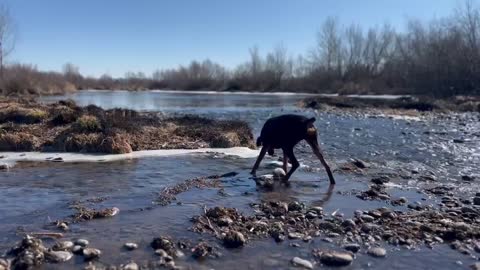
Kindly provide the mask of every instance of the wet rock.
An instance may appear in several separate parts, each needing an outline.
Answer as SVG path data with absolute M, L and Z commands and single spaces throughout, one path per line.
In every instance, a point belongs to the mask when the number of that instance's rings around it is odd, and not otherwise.
M 138 248 L 138 244 L 129 242 L 130 243 L 125 243 L 124 246 L 127 250 L 134 250 Z
M 138 270 L 140 269 L 138 265 L 134 262 L 133 261 L 127 264 L 120 268 L 123 270 Z
M 62 222 L 58 224 L 57 227 L 62 230 L 65 231 L 69 230 L 69 226 L 66 224 L 68 223 Z
M 75 245 L 72 249 L 72 252 L 75 254 L 83 254 L 83 249 L 85 248 L 79 245 Z
M 313 269 L 313 264 L 309 261 L 298 257 L 294 257 L 291 262 L 295 266 L 302 267 L 308 269 Z
M 0 165 L 0 171 L 10 170 L 8 169 L 11 167 L 7 164 L 3 163 L 1 164 Z
M 233 223 L 233 220 L 231 218 L 227 217 L 220 217 L 217 221 L 216 223 L 220 226 L 228 226 Z
M 346 228 L 350 228 L 350 229 L 355 227 L 356 225 L 355 221 L 352 219 L 347 219 L 342 222 L 342 226 Z
M 61 241 L 63 242 L 59 242 L 55 243 L 52 247 L 52 250 L 57 251 L 68 251 L 72 249 L 74 245 L 74 243 L 70 241 Z
M 165 260 L 165 262 L 173 261 L 173 259 L 166 251 L 162 249 L 157 249 L 159 250 L 155 250 L 155 254 L 159 256 L 164 260 Z
M 79 245 L 80 246 L 85 247 L 89 245 L 89 241 L 85 239 L 78 239 L 75 241 L 75 245 Z
M 301 211 L 303 209 L 303 205 L 300 203 L 296 201 L 295 201 L 288 203 L 288 211 Z
M 328 266 L 345 266 L 351 264 L 353 260 L 353 256 L 351 254 L 344 252 L 331 251 L 327 251 L 325 252 L 321 252 L 319 256 L 320 260 L 320 262 Z
M 423 175 L 421 176 L 420 176 L 419 180 L 422 181 L 437 181 L 437 178 L 433 175 Z
M 387 253 L 385 249 L 380 247 L 374 247 L 369 249 L 368 248 L 367 254 L 369 254 L 371 256 L 380 258 L 381 257 L 385 257 Z
M 0 259 L 0 270 L 6 270 L 10 269 L 10 266 L 8 261 L 4 259 Z
M 376 219 L 370 215 L 364 214 L 362 215 L 361 215 L 360 219 L 365 222 L 372 222 Z
M 480 270 L 480 262 L 479 262 L 472 264 L 471 266 L 470 264 L 470 269 L 475 270 Z
M 304 235 L 300 233 L 293 232 L 289 232 L 291 233 L 288 233 L 288 238 L 291 239 L 301 239 Z
M 285 177 L 286 175 L 285 171 L 281 168 L 276 168 L 275 170 L 274 168 L 273 175 L 274 177 L 279 179 Z
M 83 251 L 83 255 L 84 259 L 88 261 L 88 260 L 92 260 L 100 257 L 101 253 L 102 252 L 98 249 L 92 248 L 84 248 Z
M 385 176 L 380 176 L 382 177 L 378 177 L 371 179 L 371 183 L 372 182 L 375 184 L 382 185 L 387 183 L 391 180 L 389 178 Z
M 255 180 L 256 184 L 261 187 L 264 188 L 270 189 L 274 187 L 274 179 L 273 175 L 269 174 L 265 175 L 263 175 L 259 177 L 256 177 Z
M 246 241 L 246 240 L 243 234 L 239 232 L 235 231 L 229 231 L 225 236 L 223 239 L 223 244 L 228 248 L 236 248 L 245 245 Z
M 475 180 L 475 176 L 468 175 L 464 175 L 460 178 L 464 181 L 466 181 L 471 182 Z
M 347 244 L 343 246 L 344 249 L 351 252 L 356 253 L 361 249 L 359 248 L 361 248 L 359 244 L 353 243 L 349 243 L 351 244 Z
M 474 205 L 480 205 L 480 196 L 476 196 L 478 197 L 474 197 L 473 202 Z
M 175 252 L 175 248 L 173 242 L 169 239 L 165 237 L 157 237 L 159 238 L 154 238 L 152 242 L 151 243 L 151 247 L 155 250 L 161 249 L 166 251 L 169 255 L 173 255 Z
M 476 242 L 474 245 L 474 250 L 478 253 L 480 253 L 480 242 Z
M 195 246 L 191 251 L 192 251 L 192 255 L 195 259 L 199 259 L 204 258 L 212 254 L 213 252 L 213 247 L 208 244 L 209 243 L 203 242 L 201 242 Z
M 316 213 L 312 212 L 306 212 L 308 213 L 304 216 L 308 219 L 313 219 L 318 218 L 318 215 Z
M 309 208 L 309 211 L 313 211 L 317 213 L 318 215 L 322 215 L 323 213 L 323 208 L 319 206 L 316 206 Z
M 73 257 L 73 254 L 71 252 L 65 251 L 52 251 L 54 250 L 45 252 L 45 258 L 50 262 L 56 263 L 65 262 L 69 260 Z
M 362 160 L 358 159 L 352 159 L 351 162 L 352 164 L 361 169 L 365 169 L 365 168 L 369 167 L 369 164 L 366 162 Z

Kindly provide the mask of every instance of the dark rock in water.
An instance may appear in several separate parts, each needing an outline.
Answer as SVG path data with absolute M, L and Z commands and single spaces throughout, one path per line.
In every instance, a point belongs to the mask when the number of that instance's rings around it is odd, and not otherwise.
M 480 253 L 480 242 L 476 242 L 474 248 L 474 250 L 478 253 Z
M 437 181 L 436 177 L 433 175 L 423 175 L 421 176 L 420 176 L 419 180 L 424 181 Z
M 309 261 L 298 257 L 294 257 L 292 260 L 292 264 L 296 266 L 302 267 L 308 269 L 313 269 L 313 264 Z
M 357 253 L 360 249 L 360 245 L 355 243 L 350 243 L 352 244 L 348 244 L 344 245 L 344 249 L 348 251 L 350 251 L 354 253 Z
M 382 177 L 378 177 L 371 179 L 371 182 L 376 183 L 374 184 L 382 185 L 389 182 L 390 180 L 389 178 L 385 176 L 380 176 Z
M 239 174 L 236 172 L 228 172 L 230 173 L 226 173 L 220 176 L 222 178 L 233 177 Z
M 100 257 L 101 253 L 102 253 L 99 249 L 91 248 L 84 248 L 83 251 L 83 255 L 85 260 L 87 261 L 95 259 Z
M 63 162 L 64 161 L 62 157 L 59 157 L 51 159 L 51 161 L 56 162 Z
M 344 252 L 330 251 L 326 251 L 328 252 L 322 252 L 319 254 L 320 262 L 328 266 L 345 266 L 351 264 L 353 260 L 353 256 L 351 254 Z
M 471 269 L 474 270 L 480 270 L 480 262 L 476 262 L 478 263 L 475 263 L 471 265 L 470 266 Z
M 478 196 L 476 197 L 474 197 L 473 202 L 474 205 L 480 205 L 480 197 Z
M 295 201 L 288 203 L 288 211 L 301 211 L 303 207 L 302 204 L 296 201 Z
M 36 266 L 40 266 L 45 260 L 45 251 L 47 250 L 43 245 L 42 240 L 27 235 L 21 242 L 20 245 L 12 249 L 8 254 L 15 256 L 11 264 L 13 269 L 30 269 Z
M 453 142 L 456 143 L 465 143 L 465 140 L 463 139 L 453 139 Z
M 174 256 L 175 252 L 175 247 L 172 241 L 169 239 L 165 237 L 157 237 L 159 238 L 154 238 L 150 245 L 155 250 L 162 249 L 166 251 L 169 255 Z
M 384 248 L 378 247 L 375 247 L 371 248 L 366 252 L 370 255 L 374 257 L 385 257 L 386 255 L 386 250 Z
M 358 159 L 352 159 L 351 162 L 352 164 L 361 169 L 365 169 L 365 168 L 369 167 L 369 164 L 362 160 Z
M 125 243 L 124 246 L 126 249 L 132 251 L 130 250 L 134 250 L 138 248 L 138 244 L 129 242 L 130 243 Z
M 223 239 L 223 241 L 224 245 L 228 248 L 235 248 L 243 246 L 246 242 L 246 240 L 243 234 L 239 232 L 235 231 L 229 231 L 225 236 Z
M 463 181 L 468 181 L 470 182 L 475 180 L 475 177 L 470 175 L 463 175 L 462 178 Z
M 46 252 L 45 253 L 45 258 L 49 261 L 55 263 L 65 262 L 69 260 L 73 257 L 73 254 L 71 252 L 65 251 L 48 251 Z
M 214 248 L 205 242 L 201 242 L 195 246 L 192 250 L 192 255 L 195 259 L 199 259 L 204 258 L 212 254 L 214 250 L 212 249 Z

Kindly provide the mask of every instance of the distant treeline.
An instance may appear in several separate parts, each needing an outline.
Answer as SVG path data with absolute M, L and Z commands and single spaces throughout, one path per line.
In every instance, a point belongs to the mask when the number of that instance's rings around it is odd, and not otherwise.
M 472 2 L 466 2 L 462 6 L 456 9 L 451 16 L 424 23 L 417 20 L 408 20 L 404 31 L 399 32 L 387 24 L 365 30 L 355 24 L 344 26 L 335 18 L 327 18 L 317 34 L 317 42 L 309 52 L 295 57 L 289 54 L 286 48 L 280 45 L 265 55 L 261 54 L 256 46 L 249 50 L 249 60 L 233 69 L 228 69 L 209 60 L 192 62 L 187 66 L 181 66 L 175 69 L 159 70 L 148 76 L 140 72 L 129 72 L 122 78 L 116 78 L 106 75 L 97 78 L 83 77 L 73 64 L 65 64 L 63 73 L 42 72 L 29 65 L 12 64 L 5 67 L 1 76 L 0 88 L 4 94 L 49 94 L 82 89 L 117 89 L 134 90 L 157 89 L 255 91 L 332 92 L 362 94 L 366 93 L 415 94 L 442 97 L 457 95 L 480 95 L 480 9 L 473 6 Z

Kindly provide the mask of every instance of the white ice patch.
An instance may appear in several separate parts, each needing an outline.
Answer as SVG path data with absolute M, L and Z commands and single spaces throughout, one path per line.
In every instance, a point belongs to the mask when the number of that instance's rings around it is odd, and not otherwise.
M 247 148 L 248 147 L 234 147 L 232 148 L 211 148 L 189 149 L 148 150 L 136 151 L 126 154 L 96 154 L 74 153 L 33 152 L 2 152 L 0 153 L 3 157 L 0 162 L 8 165 L 9 167 L 14 166 L 16 162 L 23 161 L 28 161 L 37 162 L 48 161 L 52 162 L 56 161 L 67 162 L 106 162 L 147 157 L 161 157 L 183 155 L 199 153 L 211 153 L 222 154 L 230 156 L 236 156 L 242 158 L 255 158 L 260 151 Z

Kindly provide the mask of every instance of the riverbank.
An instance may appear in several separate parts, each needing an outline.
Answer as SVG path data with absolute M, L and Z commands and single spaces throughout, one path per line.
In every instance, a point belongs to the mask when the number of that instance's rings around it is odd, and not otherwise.
M 166 149 L 228 148 L 241 146 L 254 147 L 253 136 L 250 128 L 245 122 L 229 120 L 214 120 L 195 116 L 163 117 L 153 113 L 141 113 L 132 110 L 120 109 L 105 110 L 99 107 L 92 105 L 84 107 L 77 106 L 73 101 L 62 101 L 52 104 L 43 104 L 32 100 L 10 99 L 1 99 L 0 104 L 0 151 L 16 151 L 69 152 L 124 154 L 132 151 Z
M 456 112 L 480 112 L 480 98 L 473 96 L 468 97 L 462 96 L 453 97 L 449 99 L 435 99 L 430 97 L 414 96 L 407 96 L 396 98 L 385 98 L 372 96 L 364 97 L 351 95 L 353 96 L 328 96 L 308 97 L 301 101 L 299 106 L 305 108 L 310 108 L 324 110 L 332 108 L 348 110 L 364 110 L 368 109 L 385 110 L 418 111 L 416 112 L 447 112 L 451 111 Z

